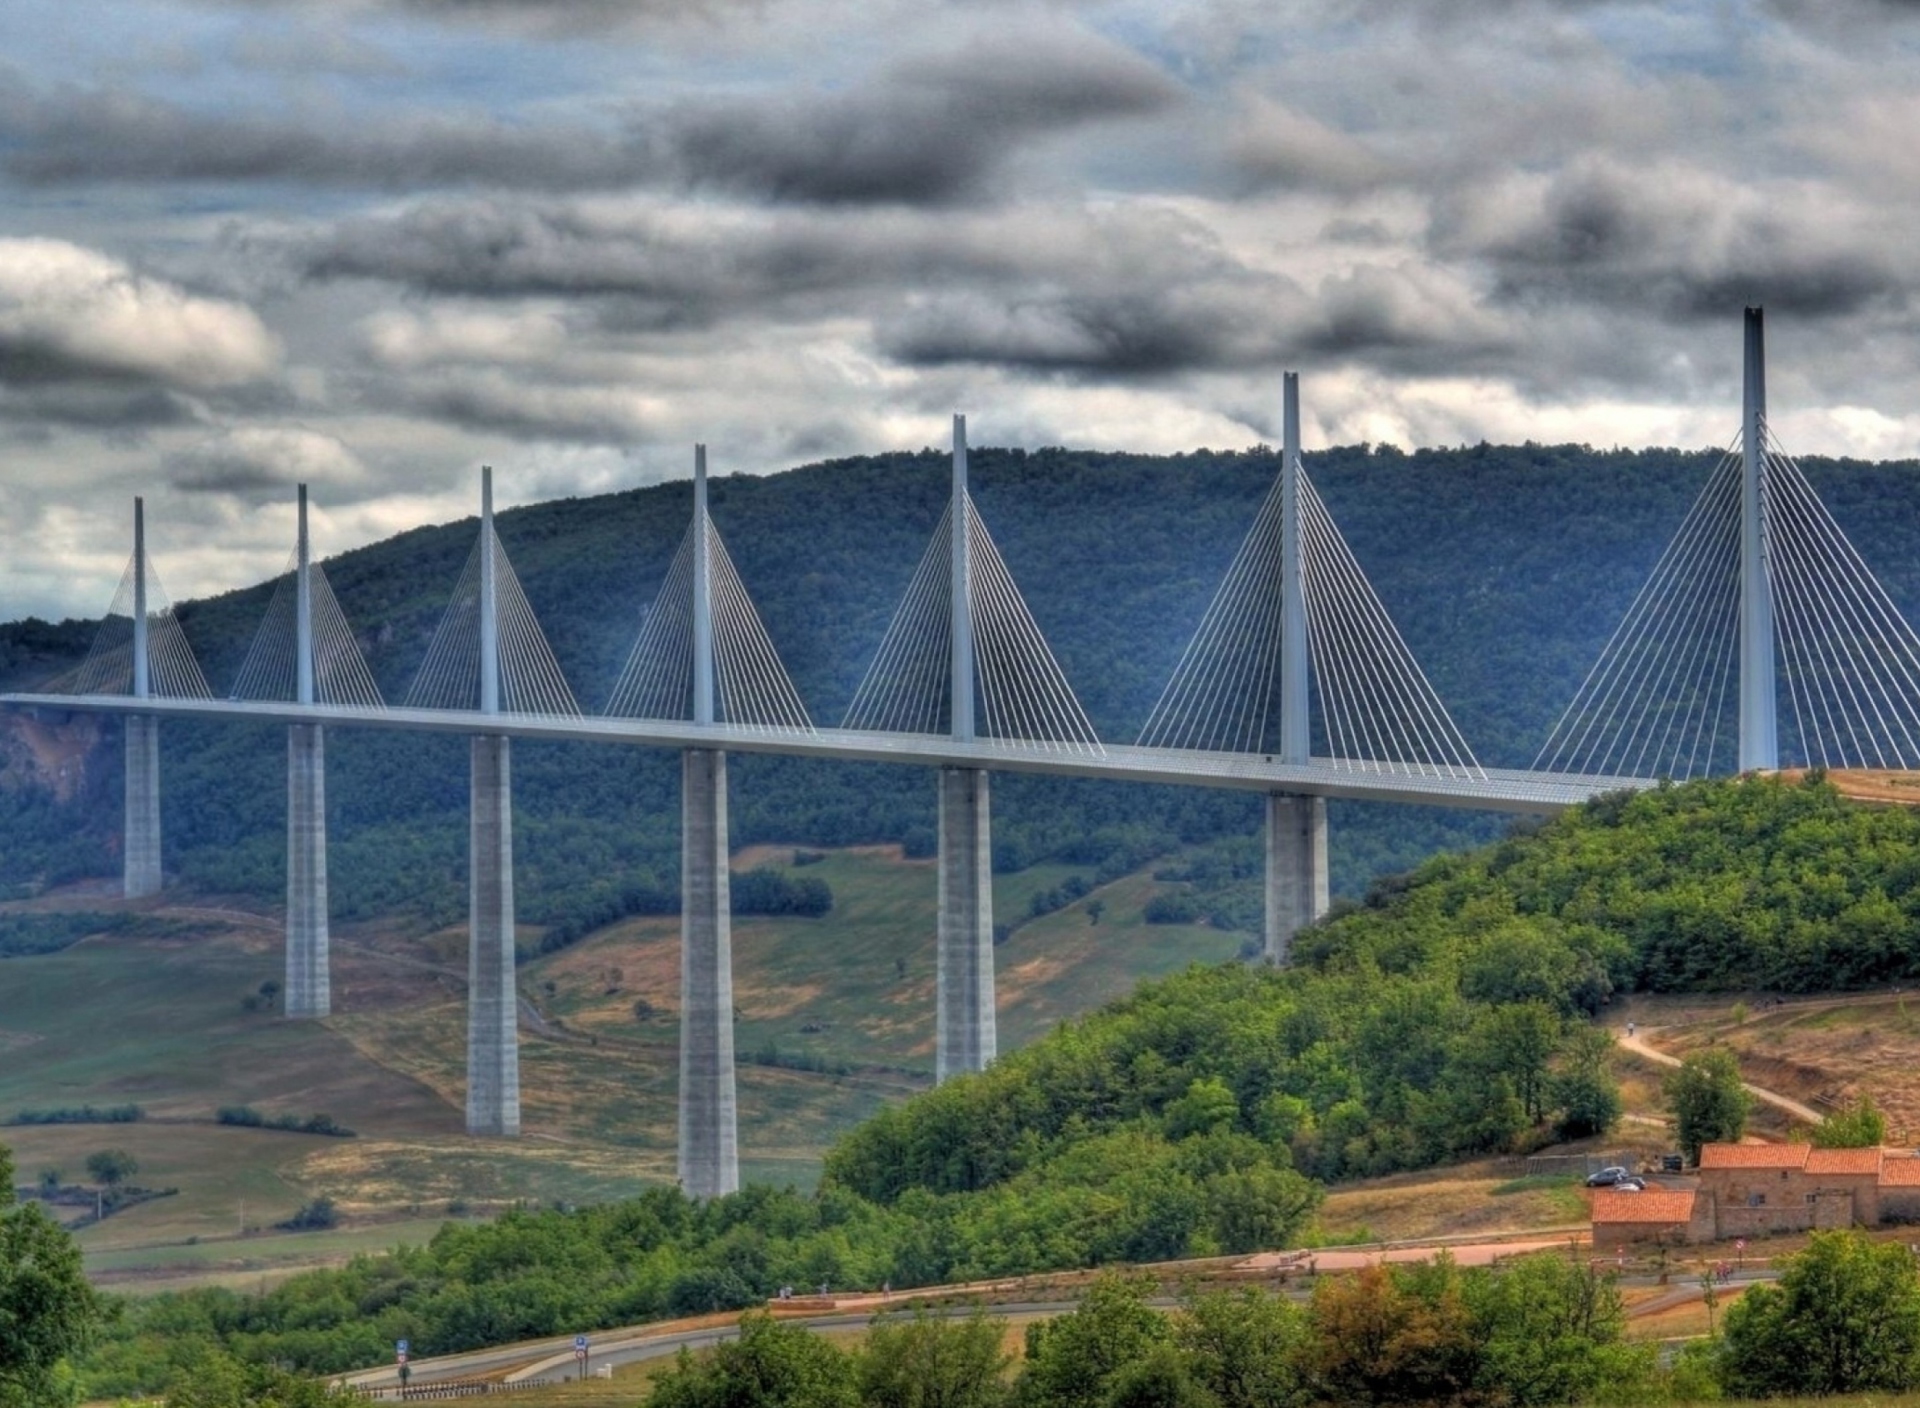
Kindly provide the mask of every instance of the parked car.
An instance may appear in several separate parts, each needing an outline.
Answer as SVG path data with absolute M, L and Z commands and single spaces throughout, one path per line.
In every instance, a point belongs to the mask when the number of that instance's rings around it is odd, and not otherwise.
M 1623 1180 L 1629 1180 L 1632 1176 L 1627 1168 L 1615 1165 L 1606 1167 L 1588 1176 L 1585 1181 L 1587 1186 L 1593 1188 L 1618 1186 Z
M 1637 1192 L 1644 1191 L 1646 1185 L 1643 1179 L 1636 1176 L 1629 1176 L 1611 1185 L 1614 1191 L 1625 1192 Z

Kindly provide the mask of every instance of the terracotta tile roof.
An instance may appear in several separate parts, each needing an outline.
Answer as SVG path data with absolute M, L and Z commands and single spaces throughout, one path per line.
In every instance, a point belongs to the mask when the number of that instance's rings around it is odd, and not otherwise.
M 1666 1191 L 1649 1188 L 1645 1191 L 1636 1193 L 1605 1189 L 1596 1190 L 1592 1207 L 1592 1221 L 1596 1224 L 1680 1224 L 1691 1220 L 1696 1195 L 1691 1191 Z
M 1698 1167 L 1703 1170 L 1726 1169 L 1799 1169 L 1804 1168 L 1812 1147 L 1806 1144 L 1736 1144 L 1710 1143 L 1702 1146 Z
M 1883 1151 L 1877 1147 L 1870 1148 L 1814 1149 L 1808 1154 L 1804 1167 L 1807 1174 L 1840 1175 L 1874 1175 L 1880 1171 Z
M 1920 1187 L 1920 1157 L 1907 1157 L 1891 1154 L 1884 1158 L 1879 1171 L 1878 1184 L 1882 1187 Z

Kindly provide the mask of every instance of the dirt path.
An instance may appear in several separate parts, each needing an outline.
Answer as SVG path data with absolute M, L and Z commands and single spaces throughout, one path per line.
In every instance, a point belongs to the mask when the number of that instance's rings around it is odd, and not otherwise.
M 1774 1091 L 1743 1081 L 1747 1090 L 1758 1100 L 1806 1123 L 1818 1125 L 1825 1117 L 1810 1106 Z M 1665 1067 L 1679 1067 L 1681 1060 L 1648 1044 L 1644 1030 L 1630 1036 L 1624 1028 L 1615 1029 L 1615 1035 L 1622 1048 Z

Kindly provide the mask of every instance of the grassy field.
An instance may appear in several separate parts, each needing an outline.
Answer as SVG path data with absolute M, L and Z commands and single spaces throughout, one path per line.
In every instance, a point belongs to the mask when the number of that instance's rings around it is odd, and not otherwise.
M 197 1278 L 247 1284 L 297 1266 L 424 1236 L 449 1209 L 481 1211 L 511 1202 L 576 1203 L 620 1196 L 673 1177 L 678 993 L 678 920 L 630 920 L 522 967 L 521 986 L 545 1021 L 522 1032 L 523 1138 L 473 1141 L 463 1133 L 465 931 L 418 934 L 394 924 L 341 928 L 333 945 L 334 1015 L 322 1022 L 289 1022 L 259 1003 L 260 986 L 282 975 L 278 917 L 197 899 L 192 906 L 126 902 L 96 886 L 39 900 L 31 907 L 109 913 L 131 909 L 173 922 L 168 938 L 98 935 L 59 953 L 5 961 L 0 1004 L 0 1120 L 27 1108 L 140 1103 L 150 1117 L 136 1124 L 24 1126 L 0 1130 L 26 1183 L 51 1169 L 79 1183 L 88 1153 L 120 1147 L 140 1160 L 136 1185 L 180 1190 L 79 1232 L 91 1268 L 121 1284 L 178 1285 Z M 934 866 L 872 848 L 833 852 L 803 871 L 832 885 L 836 906 L 825 918 L 738 918 L 733 929 L 743 1177 L 811 1187 L 827 1143 L 881 1106 L 932 1083 Z M 1141 911 L 1156 887 L 1145 873 L 1121 878 L 1061 912 L 1019 924 L 997 953 L 1000 1049 L 1011 1049 L 1151 976 L 1232 956 L 1240 937 L 1197 926 L 1146 926 Z M 216 1109 L 243 1103 L 271 1115 L 327 1113 L 359 1133 L 343 1140 L 215 1124 Z M 1075 872 L 1049 865 L 996 880 L 996 913 L 1023 921 L 1031 896 Z M 345 1218 L 336 1232 L 277 1234 L 272 1226 L 321 1193 L 336 1200 Z M 736 868 L 792 861 L 792 849 L 762 848 L 735 859 Z M 1105 905 L 1097 925 L 1086 908 L 1095 897 Z
M 744 1065 L 777 1056 L 851 1070 L 874 1082 L 879 1097 L 930 1083 L 933 1065 L 935 874 L 932 861 L 904 861 L 895 847 L 836 851 L 798 873 L 826 880 L 834 891 L 834 910 L 822 919 L 736 918 L 733 930 L 736 1048 Z M 1142 911 L 1157 887 L 1146 872 L 1125 876 L 1055 914 L 1025 921 L 1030 898 L 1076 873 L 1071 867 L 1048 865 L 995 879 L 995 914 L 1019 924 L 996 952 L 999 1037 L 1003 1051 L 1029 1042 L 1064 1019 L 1120 995 L 1141 979 L 1233 957 L 1241 937 L 1194 925 L 1149 926 Z M 527 987 L 571 1029 L 619 1045 L 677 1049 L 678 927 L 672 918 L 643 918 L 610 928 L 524 970 Z M 790 860 L 792 851 L 761 847 L 749 859 L 756 864 Z M 1086 905 L 1097 899 L 1105 906 L 1099 922 L 1091 923 Z
M 1317 1220 L 1317 1233 L 1325 1242 L 1410 1241 L 1442 1236 L 1533 1230 L 1585 1222 L 1589 1208 L 1576 1179 L 1569 1175 L 1534 1178 L 1517 1177 L 1505 1160 L 1484 1160 L 1473 1163 L 1360 1181 L 1330 1189 Z
M 1748 1081 L 1825 1111 L 1869 1094 L 1887 1117 L 1890 1144 L 1920 1143 L 1920 1090 L 1907 1075 L 1920 1061 L 1920 997 L 1891 989 L 1834 996 L 1791 997 L 1777 1002 L 1768 996 L 1749 994 L 1711 998 L 1635 997 L 1631 1008 L 1656 1048 L 1678 1057 L 1709 1044 L 1723 1044 L 1734 1052 Z M 1805 1126 L 1761 1106 L 1752 1119 L 1754 1131 L 1784 1137 L 1805 1137 Z

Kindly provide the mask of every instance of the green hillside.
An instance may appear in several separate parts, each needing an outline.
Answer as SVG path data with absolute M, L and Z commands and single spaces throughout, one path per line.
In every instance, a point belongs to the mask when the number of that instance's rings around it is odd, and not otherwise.
M 178 1188 L 176 1195 L 125 1210 L 80 1232 L 90 1271 L 136 1289 L 271 1270 L 427 1235 L 451 1206 L 489 1212 L 514 1200 L 585 1202 L 627 1197 L 673 1177 L 678 988 L 678 920 L 668 915 L 633 918 L 524 965 L 520 983 L 543 1017 L 523 1030 L 523 1140 L 472 1141 L 463 1134 L 465 931 L 394 924 L 340 925 L 333 951 L 335 1015 L 323 1023 L 287 1023 L 259 992 L 281 974 L 280 933 L 270 914 L 171 902 L 157 910 L 83 892 L 0 906 L 0 952 L 66 945 L 5 960 L 0 1004 L 0 1122 L 22 1111 L 139 1105 L 147 1117 L 135 1123 L 21 1125 L 1 1132 L 29 1181 L 51 1169 L 79 1182 L 89 1153 L 123 1147 L 140 1161 L 142 1186 Z M 741 917 L 734 938 L 742 1161 L 747 1178 L 811 1187 L 831 1140 L 881 1108 L 932 1084 L 934 867 L 886 847 L 826 852 L 794 871 L 791 850 L 745 852 L 735 863 L 824 878 L 836 896 L 830 915 Z M 1241 937 L 1206 926 L 1145 924 L 1147 902 L 1178 887 L 1137 872 L 1097 887 L 1082 902 L 1015 927 L 998 949 L 1001 1044 L 1010 1050 L 1150 977 L 1233 957 Z M 219 1125 L 214 1112 L 238 1105 L 272 1116 L 327 1114 L 358 1132 L 353 1140 Z M 1072 872 L 1052 863 L 997 879 L 997 905 L 1010 916 Z M 337 1234 L 274 1234 L 272 1226 L 320 1195 L 333 1199 L 348 1225 Z
M 1317 930 L 1299 968 L 1201 964 L 1140 987 L 971 1075 L 887 1108 L 840 1139 L 813 1194 L 757 1188 L 697 1205 L 666 1189 L 576 1214 L 517 1212 L 486 1228 L 452 1227 L 421 1248 L 298 1277 L 262 1297 L 206 1292 L 161 1300 L 130 1316 L 96 1370 L 95 1389 L 122 1391 L 153 1382 L 152 1364 L 216 1341 L 245 1356 L 327 1371 L 375 1361 L 398 1335 L 424 1354 L 751 1301 L 783 1284 L 906 1285 L 1281 1246 L 1302 1237 L 1326 1181 L 1521 1149 L 1607 1126 L 1618 1113 L 1607 1032 L 1590 1019 L 1617 990 L 1681 991 L 1714 986 L 1765 955 L 1775 933 L 1823 949 L 1829 982 L 1920 972 L 1915 926 L 1862 925 L 1855 909 L 1920 905 L 1920 817 L 1852 805 L 1819 780 L 1696 784 L 1593 805 L 1493 847 L 1439 858 Z M 1680 972 L 1663 958 L 1676 913 L 1726 929 L 1725 968 Z
M 1309 455 L 1309 470 L 1429 676 L 1485 762 L 1525 765 L 1705 478 L 1710 455 L 1529 446 L 1402 452 L 1359 446 Z M 1276 470 L 1268 451 L 1154 457 L 1052 449 L 1029 452 L 984 450 L 971 456 L 977 501 L 1044 631 L 1103 736 L 1130 739 L 1146 716 Z M 940 514 L 947 457 L 924 450 L 714 481 L 713 514 L 814 717 L 838 719 Z M 678 776 L 672 758 L 649 750 L 527 744 L 516 751 L 518 895 L 525 920 L 542 924 L 620 906 L 620 891 L 674 892 Z M 329 745 L 333 904 L 342 919 L 368 918 L 404 907 L 435 924 L 463 913 L 465 758 L 459 741 L 339 732 Z M 690 487 L 677 483 L 615 495 L 543 504 L 502 514 L 498 528 L 579 697 L 593 708 L 605 695 L 688 518 Z M 163 731 L 167 866 L 197 887 L 273 899 L 283 886 L 282 742 L 277 731 L 171 724 Z M 1257 799 L 1196 791 L 1007 776 L 997 782 L 995 863 L 1008 872 L 1045 859 L 1126 870 L 1177 845 L 1254 831 Z M 12 721 L 0 731 L 0 884 L 113 873 L 119 802 L 117 730 L 81 722 L 36 752 Z M 932 788 L 919 770 L 740 757 L 732 770 L 735 844 L 901 844 L 921 855 L 933 846 Z M 473 521 L 414 531 L 329 561 L 328 572 L 388 697 L 401 698 L 472 541 Z M 1899 603 L 1920 602 L 1920 480 L 1913 465 L 1814 464 L 1807 469 Z M 1349 803 L 1333 810 L 1335 890 L 1350 895 L 1441 845 L 1497 835 L 1496 819 Z M 268 597 L 266 585 L 180 606 L 180 617 L 217 689 L 231 682 Z M 92 634 L 85 624 L 24 622 L 0 628 L 0 684 L 31 685 L 72 666 Z

